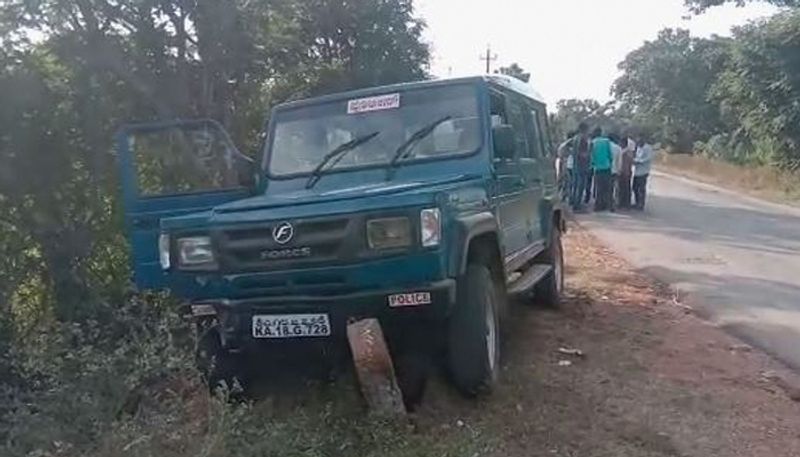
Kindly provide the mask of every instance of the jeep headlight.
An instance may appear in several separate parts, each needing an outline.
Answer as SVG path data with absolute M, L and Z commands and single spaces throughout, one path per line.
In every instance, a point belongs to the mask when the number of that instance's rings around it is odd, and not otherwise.
M 180 238 L 177 241 L 177 246 L 179 266 L 189 268 L 209 268 L 215 266 L 215 258 L 210 237 L 204 236 Z
M 439 245 L 441 241 L 441 214 L 439 208 L 423 209 L 420 214 L 420 223 L 421 243 L 423 247 L 434 247 Z
M 375 219 L 367 221 L 367 238 L 368 244 L 371 249 L 387 249 L 409 247 L 412 241 L 410 220 L 405 217 L 398 217 L 396 218 Z

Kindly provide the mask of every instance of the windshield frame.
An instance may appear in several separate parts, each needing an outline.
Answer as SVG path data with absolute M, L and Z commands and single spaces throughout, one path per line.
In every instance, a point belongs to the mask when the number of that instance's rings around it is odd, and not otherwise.
M 302 109 L 324 104 L 341 102 L 356 98 L 384 95 L 393 92 L 403 93 L 412 91 L 429 90 L 457 86 L 467 86 L 473 91 L 476 103 L 479 130 L 477 134 L 478 139 L 476 148 L 467 151 L 446 154 L 442 156 L 418 157 L 400 161 L 393 166 L 397 169 L 410 165 L 417 165 L 432 162 L 463 159 L 477 154 L 484 149 L 487 139 L 486 129 L 488 124 L 485 114 L 485 86 L 478 80 L 465 80 L 458 81 L 440 81 L 404 84 L 399 85 L 378 87 L 360 91 L 343 93 L 296 102 L 275 108 L 269 121 L 268 130 L 262 149 L 261 171 L 270 180 L 289 180 L 309 177 L 313 170 L 279 174 L 273 174 L 270 168 L 273 151 L 273 141 L 278 117 L 282 113 L 296 109 Z M 323 170 L 322 175 L 354 172 L 375 169 L 387 169 L 390 165 L 389 161 L 376 163 Z

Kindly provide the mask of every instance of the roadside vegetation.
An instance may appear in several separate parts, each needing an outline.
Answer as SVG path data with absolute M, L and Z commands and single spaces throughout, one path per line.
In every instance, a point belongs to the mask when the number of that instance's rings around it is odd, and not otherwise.
M 781 203 L 796 204 L 800 203 L 800 173 L 796 172 L 784 171 L 775 167 L 763 165 L 742 165 L 718 159 L 712 159 L 700 154 L 670 154 L 663 151 L 657 155 L 654 163 L 657 169 L 665 172 L 690 178 L 699 181 L 750 194 L 757 197 Z
M 644 133 L 673 153 L 693 154 L 704 159 L 670 158 L 668 162 L 692 172 L 712 173 L 714 180 L 745 189 L 760 188 L 762 184 L 748 180 L 771 176 L 786 176 L 779 181 L 790 183 L 800 168 L 800 13 L 796 1 L 776 0 L 771 2 L 784 8 L 778 15 L 735 29 L 731 37 L 694 38 L 687 30 L 667 29 L 629 54 L 618 66 L 622 73 L 611 89 L 615 99 L 605 105 L 593 100 L 567 100 L 559 102 L 553 121 L 563 135 L 584 119 L 622 133 L 630 129 Z M 723 0 L 687 0 L 686 4 L 699 14 L 709 8 L 727 2 Z M 728 162 L 754 171 L 732 173 L 736 168 L 710 164 L 717 162 Z M 771 186 L 781 194 L 783 184 Z M 794 189 L 800 188 L 795 180 Z
M 232 433 L 259 434 L 253 450 L 214 455 L 270 455 L 260 437 L 270 420 L 212 400 L 202 411 L 186 411 L 185 396 L 197 391 L 191 358 L 192 334 L 177 318 L 174 305 L 163 295 L 140 295 L 131 290 L 127 246 L 124 239 L 113 138 L 115 130 L 125 123 L 188 117 L 210 117 L 223 123 L 243 152 L 253 154 L 259 143 L 262 123 L 275 103 L 336 91 L 428 78 L 429 49 L 420 36 L 425 24 L 415 15 L 411 0 L 368 1 L 290 0 L 261 1 L 103 0 L 0 0 L 0 219 L 0 454 L 6 456 L 112 454 L 189 455 L 209 455 L 216 441 L 236 440 Z M 273 423 L 275 450 L 292 440 L 308 439 L 307 450 L 296 455 L 324 455 L 336 429 L 317 427 L 320 423 L 345 424 L 355 416 L 324 408 L 320 412 L 295 415 L 290 422 Z M 389 455 L 403 435 L 390 427 L 350 438 L 354 447 L 360 443 Z M 166 409 L 147 414 L 136 406 L 149 404 Z M 202 424 L 203 434 L 185 431 L 194 424 Z M 301 436 L 287 431 L 300 428 L 313 431 Z M 162 439 L 166 447 L 151 444 Z M 197 422 L 197 413 L 208 420 Z

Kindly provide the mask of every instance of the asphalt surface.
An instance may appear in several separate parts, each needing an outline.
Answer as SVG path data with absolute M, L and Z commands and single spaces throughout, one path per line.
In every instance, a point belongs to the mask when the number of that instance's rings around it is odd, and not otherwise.
M 577 221 L 640 270 L 673 286 L 677 301 L 690 305 L 702 316 L 774 356 L 796 370 L 800 370 L 800 209 L 766 202 L 704 184 L 673 176 L 658 174 L 650 178 L 648 208 L 644 213 L 607 213 L 580 215 Z

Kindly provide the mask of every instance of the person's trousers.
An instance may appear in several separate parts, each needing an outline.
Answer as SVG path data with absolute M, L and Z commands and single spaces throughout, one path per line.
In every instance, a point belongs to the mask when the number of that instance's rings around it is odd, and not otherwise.
M 610 170 L 595 170 L 594 174 L 594 178 L 596 190 L 595 211 L 605 211 L 611 209 L 612 187 L 612 176 Z
M 559 196 L 562 202 L 571 202 L 572 187 L 572 183 L 575 178 L 573 169 L 565 169 L 564 175 L 562 175 L 559 181 Z
M 612 172 L 610 186 L 611 190 L 610 201 L 609 205 L 611 210 L 614 211 L 616 208 L 618 200 L 618 187 L 619 181 L 618 179 L 619 175 Z
M 584 203 L 588 204 L 593 196 L 596 198 L 596 190 L 594 180 L 594 170 L 592 169 L 588 171 L 585 180 L 586 181 L 585 188 L 585 194 Z
M 584 170 L 573 169 L 573 173 L 570 185 L 570 204 L 573 209 L 578 209 L 581 205 L 582 200 L 585 192 L 588 179 L 588 172 Z
M 617 207 L 625 209 L 630 208 L 631 204 L 631 175 L 617 175 Z
M 646 193 L 647 183 L 649 175 L 643 175 L 641 176 L 635 176 L 633 179 L 633 191 L 635 203 L 635 208 L 640 209 L 644 209 L 645 205 L 646 197 Z

